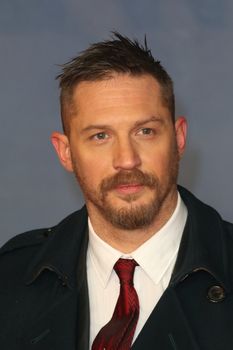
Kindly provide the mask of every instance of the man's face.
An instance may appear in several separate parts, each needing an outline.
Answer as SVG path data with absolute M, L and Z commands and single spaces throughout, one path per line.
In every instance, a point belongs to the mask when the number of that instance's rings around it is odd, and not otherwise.
M 60 151 L 57 143 L 53 142 L 61 160 L 66 169 L 74 171 L 84 194 L 89 213 L 99 215 L 116 227 L 123 229 L 131 230 L 151 225 L 158 215 L 163 211 L 168 210 L 176 189 L 179 157 L 185 144 L 184 119 L 176 121 L 176 127 L 172 122 L 170 114 L 162 99 L 159 85 L 153 77 L 146 75 L 135 77 L 127 75 L 116 75 L 115 77 L 105 81 L 82 82 L 75 88 L 73 98 L 74 107 L 77 115 L 71 118 L 69 139 L 60 134 Z

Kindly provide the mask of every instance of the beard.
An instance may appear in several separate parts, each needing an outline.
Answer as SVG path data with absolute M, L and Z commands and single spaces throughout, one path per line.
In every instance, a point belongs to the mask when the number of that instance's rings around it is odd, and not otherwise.
M 160 180 L 152 173 L 143 172 L 139 169 L 136 168 L 131 170 L 122 170 L 112 176 L 107 177 L 103 179 L 97 189 L 93 188 L 91 185 L 91 181 L 81 176 L 76 162 L 73 159 L 73 167 L 75 175 L 83 192 L 86 202 L 92 203 L 102 216 L 115 227 L 124 230 L 134 230 L 149 227 L 160 213 L 162 208 L 166 207 L 166 199 L 168 199 L 171 192 L 175 189 L 178 175 L 178 170 L 179 158 L 177 148 L 174 148 L 170 158 L 170 160 L 165 178 Z M 111 200 L 111 192 L 120 185 L 125 185 L 136 184 L 147 187 L 151 193 L 150 198 L 146 202 L 138 204 L 136 200 L 140 197 L 140 193 L 124 195 L 121 200 L 127 204 L 123 205 L 114 205 Z

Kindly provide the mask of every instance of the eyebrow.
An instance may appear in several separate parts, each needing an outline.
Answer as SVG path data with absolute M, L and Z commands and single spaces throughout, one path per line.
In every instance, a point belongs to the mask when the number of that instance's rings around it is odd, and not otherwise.
M 140 120 L 135 122 L 134 127 L 138 127 L 148 123 L 151 122 L 157 122 L 163 124 L 164 124 L 164 119 L 158 116 L 153 116 L 149 118 L 144 120 Z
M 156 122 L 162 124 L 164 124 L 164 119 L 158 116 L 152 116 L 147 119 L 141 120 L 136 121 L 134 124 L 133 128 L 139 127 L 150 122 Z M 84 133 L 93 130 L 110 129 L 111 129 L 111 126 L 106 124 L 92 124 L 94 125 L 90 125 L 81 130 L 81 133 Z

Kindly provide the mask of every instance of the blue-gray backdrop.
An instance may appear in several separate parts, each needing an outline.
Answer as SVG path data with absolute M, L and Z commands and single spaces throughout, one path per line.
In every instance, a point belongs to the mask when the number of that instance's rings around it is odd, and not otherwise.
M 161 60 L 175 81 L 177 104 L 177 114 L 187 115 L 189 123 L 189 135 L 187 151 L 181 166 L 180 183 L 188 187 L 203 200 L 214 206 L 226 219 L 231 220 L 233 215 L 233 188 L 232 184 L 233 172 L 232 158 L 233 140 L 233 120 L 232 116 L 233 104 L 232 88 L 233 84 L 233 0 L 71 0 L 0 0 L 0 111 L 1 115 L 0 136 L 0 244 L 15 234 L 32 228 L 53 225 L 66 215 L 80 207 L 84 201 L 72 175 L 66 174 L 58 162 L 50 144 L 50 133 L 54 130 L 61 130 L 59 115 L 58 88 L 54 78 L 59 71 L 57 64 L 63 63 L 83 49 L 90 43 L 108 37 L 110 31 L 114 29 L 132 37 L 143 39 L 145 32 L 154 55 Z

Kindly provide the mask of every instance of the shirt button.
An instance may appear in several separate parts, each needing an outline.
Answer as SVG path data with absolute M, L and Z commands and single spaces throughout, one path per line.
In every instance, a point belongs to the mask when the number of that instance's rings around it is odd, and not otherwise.
M 222 286 L 216 285 L 209 287 L 207 294 L 207 297 L 211 302 L 216 303 L 223 301 L 225 298 L 225 292 Z

